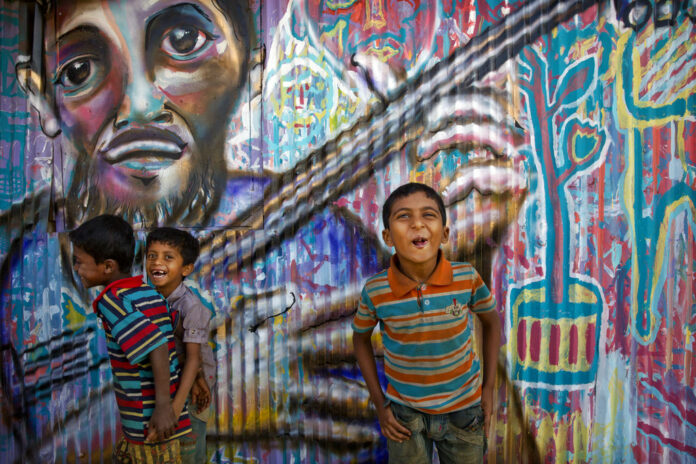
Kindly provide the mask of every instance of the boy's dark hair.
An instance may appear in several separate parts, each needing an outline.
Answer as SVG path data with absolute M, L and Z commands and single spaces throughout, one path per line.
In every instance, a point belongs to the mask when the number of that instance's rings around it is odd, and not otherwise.
M 439 194 L 432 188 L 424 184 L 412 182 L 402 185 L 392 192 L 384 203 L 382 210 L 382 218 L 385 229 L 389 229 L 389 219 L 394 202 L 399 199 L 415 193 L 422 192 L 429 198 L 433 199 L 437 204 L 442 218 L 443 226 L 446 225 L 446 211 L 444 202 Z
M 176 248 L 183 258 L 183 265 L 194 264 L 199 256 L 200 248 L 198 240 L 186 231 L 170 227 L 161 227 L 155 229 L 148 233 L 146 240 L 146 253 L 152 244 L 156 242 L 166 244 Z
M 120 217 L 108 214 L 103 214 L 87 221 L 69 233 L 69 237 L 74 246 L 79 247 L 92 257 L 96 263 L 102 263 L 107 259 L 112 259 L 118 264 L 120 272 L 125 273 L 130 271 L 134 258 L 135 240 L 133 230 L 130 224 Z

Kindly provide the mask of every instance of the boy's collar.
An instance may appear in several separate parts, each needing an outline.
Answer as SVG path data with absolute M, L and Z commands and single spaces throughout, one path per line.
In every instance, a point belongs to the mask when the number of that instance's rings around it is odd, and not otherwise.
M 387 274 L 389 284 L 393 294 L 398 298 L 402 297 L 420 284 L 404 274 L 399 270 L 398 263 L 398 257 L 395 253 L 391 258 Z M 453 280 L 452 273 L 452 267 L 450 263 L 444 256 L 441 249 L 438 252 L 438 261 L 435 269 L 432 274 L 425 283 L 428 285 L 446 286 L 451 284 Z
M 110 290 L 114 288 L 135 288 L 141 286 L 143 283 L 143 275 L 138 275 L 121 279 L 112 282 L 105 287 L 95 299 L 92 304 L 94 310 L 97 311 L 97 302 Z
M 186 294 L 186 286 L 183 279 L 182 280 L 176 288 L 172 291 L 168 297 L 166 297 L 167 301 L 172 302 L 170 301 L 175 301 L 181 297 Z

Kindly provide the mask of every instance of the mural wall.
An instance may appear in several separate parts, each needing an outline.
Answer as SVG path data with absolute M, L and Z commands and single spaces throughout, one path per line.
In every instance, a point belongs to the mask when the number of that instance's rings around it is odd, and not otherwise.
M 696 4 L 691 0 L 506 0 L 186 0 L 25 2 L 0 0 L 0 237 L 1 277 L 0 462 L 108 462 L 120 431 L 104 337 L 89 304 L 94 295 L 73 277 L 66 231 L 101 212 L 119 213 L 135 225 L 141 240 L 150 227 L 165 224 L 190 229 L 204 246 L 191 284 L 215 313 L 212 335 L 218 364 L 213 417 L 208 425 L 210 462 L 384 462 L 387 449 L 352 352 L 350 324 L 364 280 L 387 265 L 390 253 L 380 238 L 380 208 L 387 195 L 402 183 L 415 180 L 433 186 L 445 197 L 452 233 L 447 256 L 472 261 L 493 289 L 504 330 L 498 380 L 498 413 L 489 441 L 488 462 L 696 462 L 696 358 Z

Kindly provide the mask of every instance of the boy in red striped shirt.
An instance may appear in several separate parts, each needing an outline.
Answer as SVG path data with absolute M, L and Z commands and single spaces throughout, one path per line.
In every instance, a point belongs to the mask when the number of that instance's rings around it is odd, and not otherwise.
M 94 310 L 104 327 L 121 423 L 126 441 L 120 442 L 116 453 L 117 459 L 135 463 L 180 463 L 179 439 L 191 432 L 190 423 L 186 407 L 177 418 L 172 407 L 172 399 L 179 386 L 179 369 L 169 310 L 166 301 L 151 287 L 143 283 L 142 276 L 131 277 L 130 271 L 134 255 L 135 242 L 132 227 L 121 218 L 113 215 L 101 215 L 88 221 L 69 233 L 73 248 L 73 267 L 85 287 L 106 286 L 93 302 Z M 155 443 L 146 442 L 147 432 L 156 432 L 158 439 Z
M 501 326 L 492 295 L 475 269 L 467 262 L 449 262 L 439 248 L 449 237 L 444 203 L 438 193 L 424 184 L 408 183 L 393 191 L 383 206 L 384 242 L 396 249 L 389 268 L 367 280 L 363 289 L 358 310 L 353 321 L 353 341 L 356 358 L 376 409 L 382 431 L 388 441 L 389 461 L 402 464 L 431 462 L 433 444 L 437 447 L 440 463 L 482 462 L 486 446 L 486 430 L 492 414 L 494 387 Z M 371 342 L 372 329 L 379 323 L 382 334 L 385 372 L 388 383 L 386 393 L 381 389 Z M 481 321 L 483 342 L 483 372 L 473 344 L 473 315 Z

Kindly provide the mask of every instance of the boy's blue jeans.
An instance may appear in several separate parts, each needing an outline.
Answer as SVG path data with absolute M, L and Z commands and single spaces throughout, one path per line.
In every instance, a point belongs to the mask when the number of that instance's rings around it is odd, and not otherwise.
M 207 423 L 191 413 L 190 418 L 192 433 L 187 436 L 180 439 L 181 445 L 181 464 L 202 464 L 207 462 L 206 435 Z
M 484 431 L 484 416 L 480 405 L 475 406 L 448 414 L 427 414 L 403 405 L 391 402 L 390 406 L 395 418 L 411 431 L 410 439 L 401 443 L 388 440 L 389 463 L 408 464 L 432 463 L 433 442 L 437 448 L 440 464 L 457 463 L 482 463 L 486 445 L 486 439 Z

